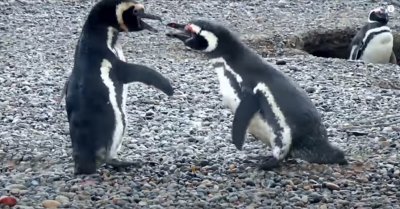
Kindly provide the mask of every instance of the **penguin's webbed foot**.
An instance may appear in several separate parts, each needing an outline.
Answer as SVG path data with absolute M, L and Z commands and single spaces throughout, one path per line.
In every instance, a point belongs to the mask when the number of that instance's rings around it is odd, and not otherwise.
M 349 60 L 351 59 L 347 60 L 352 63 L 366 64 L 365 63 L 364 61 L 359 59 L 357 60 Z
M 136 162 L 132 161 L 128 161 L 115 159 L 110 159 L 106 161 L 106 165 L 108 165 L 116 169 L 131 167 L 141 167 L 142 165 L 142 163 L 138 161 Z
M 264 162 L 261 162 L 260 166 L 259 166 L 261 170 L 271 170 L 275 168 L 278 168 L 280 165 L 280 161 L 278 159 L 271 155 L 272 156 L 267 156 L 265 160 L 262 161 Z

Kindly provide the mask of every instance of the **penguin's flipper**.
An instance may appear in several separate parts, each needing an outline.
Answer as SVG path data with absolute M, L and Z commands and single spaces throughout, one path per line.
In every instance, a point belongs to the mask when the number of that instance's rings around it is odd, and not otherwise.
M 143 65 L 127 63 L 119 60 L 117 63 L 116 69 L 118 80 L 124 83 L 139 82 L 149 85 L 151 85 L 159 89 L 169 96 L 173 95 L 174 90 L 169 80 L 160 73 L 155 70 Z
M 257 96 L 250 91 L 252 90 L 245 90 L 242 92 L 243 98 L 240 103 L 235 112 L 235 114 L 232 127 L 232 142 L 236 147 L 238 150 L 242 150 L 242 149 L 245 139 L 247 131 L 247 127 L 249 126 L 250 122 L 254 115 L 258 112 L 260 108 L 259 103 Z
M 262 168 L 265 170 L 269 170 L 275 168 L 279 166 L 280 162 L 286 158 L 290 150 L 292 143 L 292 139 L 291 128 L 286 118 L 284 113 L 279 107 L 272 93 L 267 85 L 261 83 L 256 86 L 254 90 L 257 94 L 260 105 L 260 112 L 263 117 L 261 118 L 267 123 L 266 125 L 270 127 L 273 133 L 269 139 L 271 145 L 272 151 L 272 156 L 268 156 L 266 161 L 263 163 Z
M 350 54 L 349 60 L 353 61 L 359 59 L 359 56 L 358 55 L 361 48 L 361 46 L 359 45 L 352 45 L 351 49 Z
M 57 99 L 57 104 L 60 105 L 63 99 L 66 95 L 67 94 L 68 84 L 70 79 L 68 76 L 68 78 L 64 84 L 61 94 L 58 100 Z
M 397 61 L 396 57 L 393 51 L 392 52 L 390 58 L 390 63 L 394 64 L 398 64 Z

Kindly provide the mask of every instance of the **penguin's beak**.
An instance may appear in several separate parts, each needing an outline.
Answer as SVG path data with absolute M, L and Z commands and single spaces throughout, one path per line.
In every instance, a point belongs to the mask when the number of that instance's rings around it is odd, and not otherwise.
M 143 19 L 150 19 L 162 21 L 161 17 L 158 16 L 145 13 L 143 10 L 135 10 L 135 11 L 134 15 L 137 16 L 139 24 L 139 26 L 150 31 L 154 32 L 158 32 L 158 30 L 154 28 L 142 20 Z
M 187 26 L 183 24 L 173 23 L 168 23 L 167 26 L 175 29 L 180 30 L 180 32 L 174 33 L 167 33 L 166 35 L 169 37 L 176 38 L 184 42 L 191 38 L 192 38 L 193 34 L 190 31 L 186 30 Z

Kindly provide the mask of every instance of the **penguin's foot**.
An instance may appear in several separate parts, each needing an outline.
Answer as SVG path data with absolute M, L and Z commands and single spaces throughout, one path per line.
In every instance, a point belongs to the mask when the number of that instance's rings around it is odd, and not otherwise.
M 134 167 L 141 167 L 142 165 L 142 163 L 141 162 L 127 161 L 116 159 L 110 159 L 106 161 L 106 165 L 112 166 L 113 168 L 117 168 L 117 169 L 121 168 Z
M 259 166 L 261 170 L 271 170 L 275 168 L 278 168 L 280 165 L 280 161 L 278 159 L 271 155 L 272 156 L 267 156 L 267 158 L 263 160 L 263 162 L 259 165 L 261 166 Z
M 347 60 L 352 63 L 357 63 L 364 64 L 366 63 L 362 60 L 349 60 L 351 59 Z

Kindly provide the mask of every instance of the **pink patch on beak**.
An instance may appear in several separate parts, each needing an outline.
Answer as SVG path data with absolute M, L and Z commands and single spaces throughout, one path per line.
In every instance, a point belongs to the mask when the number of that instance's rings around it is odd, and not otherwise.
M 186 25 L 184 29 L 189 32 L 193 32 L 192 26 L 193 25 L 189 24 L 187 25 Z

